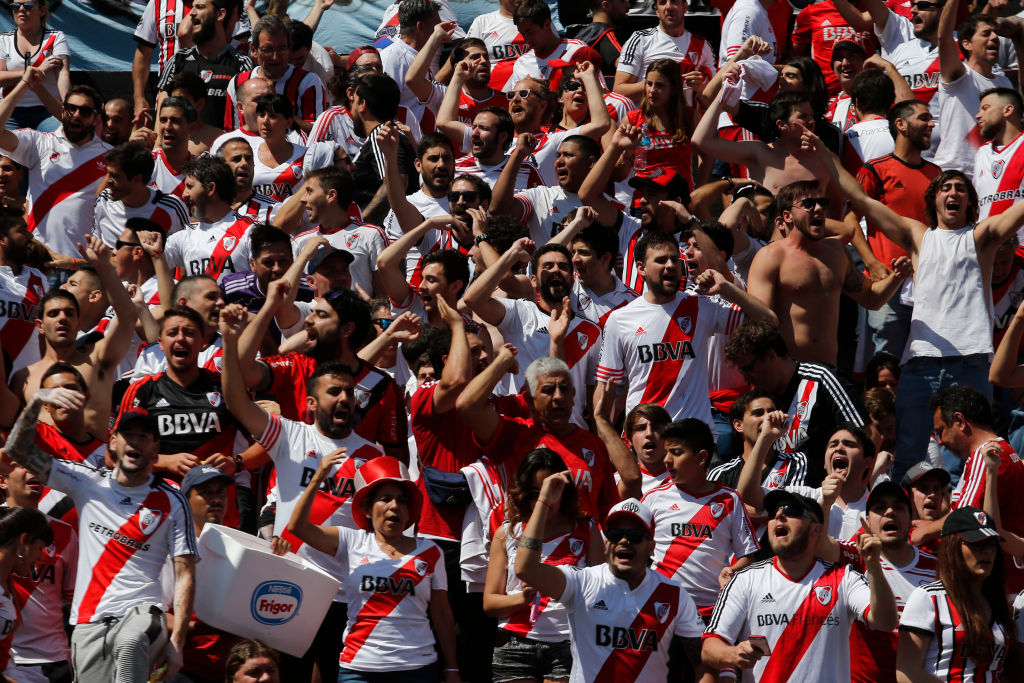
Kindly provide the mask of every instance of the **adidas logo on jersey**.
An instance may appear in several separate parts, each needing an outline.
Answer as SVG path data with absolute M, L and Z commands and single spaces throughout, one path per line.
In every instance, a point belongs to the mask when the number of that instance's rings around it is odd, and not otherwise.
M 159 398 L 155 405 L 155 408 L 165 408 L 170 406 L 169 402 L 164 398 Z
M 602 600 L 597 601 L 592 607 L 592 609 L 596 609 L 603 610 L 607 611 L 608 609 L 604 601 Z
M 638 327 L 634 335 L 635 336 L 640 336 L 646 334 L 646 330 L 644 330 L 642 326 Z
M 773 603 L 776 601 L 775 600 L 771 594 L 772 593 L 767 593 L 760 601 L 762 604 L 767 603 Z
M 119 501 L 120 506 L 121 505 L 131 505 L 132 501 L 130 497 L 125 497 Z
M 679 507 L 677 504 L 673 504 L 669 507 L 669 511 L 679 511 L 680 508 Z

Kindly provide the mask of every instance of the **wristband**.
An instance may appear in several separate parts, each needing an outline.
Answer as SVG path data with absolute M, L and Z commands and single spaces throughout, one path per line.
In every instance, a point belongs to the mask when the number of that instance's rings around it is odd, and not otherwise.
M 232 456 L 232 460 L 236 468 L 236 474 L 245 470 L 244 461 L 240 454 L 235 454 Z

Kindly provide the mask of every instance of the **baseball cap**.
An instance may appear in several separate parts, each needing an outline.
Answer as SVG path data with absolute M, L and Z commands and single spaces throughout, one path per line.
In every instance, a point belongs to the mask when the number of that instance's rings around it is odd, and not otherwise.
M 690 198 L 688 181 L 681 174 L 674 170 L 659 167 L 654 169 L 650 173 L 633 177 L 627 182 L 632 188 L 641 189 L 652 187 L 666 190 L 672 196 L 678 196 L 682 198 L 684 203 L 688 203 Z
M 181 482 L 180 489 L 184 496 L 188 497 L 190 490 L 196 486 L 215 479 L 221 479 L 227 484 L 234 483 L 234 479 L 217 468 L 209 465 L 199 465 L 189 470 Z
M 850 40 L 844 40 L 836 42 L 833 46 L 831 61 L 835 62 L 838 58 L 836 55 L 837 51 L 844 50 L 851 50 L 857 53 L 862 57 L 866 58 L 867 56 L 865 49 L 859 44 Z
M 941 536 L 958 535 L 965 541 L 969 543 L 980 541 L 992 537 L 1000 537 L 990 517 L 981 509 L 974 507 L 962 507 L 951 512 L 947 517 L 942 527 Z
M 114 431 L 122 431 L 132 425 L 139 426 L 150 432 L 155 436 L 159 435 L 156 419 L 146 409 L 135 407 L 121 413 L 114 428 Z
M 951 484 L 951 478 L 949 473 L 943 468 L 936 466 L 925 460 L 919 462 L 907 470 L 901 481 L 901 485 L 905 488 L 909 488 L 924 476 L 932 472 L 939 476 L 942 481 L 944 486 Z
M 306 275 L 312 275 L 326 259 L 335 254 L 341 254 L 346 263 L 351 264 L 354 260 L 354 256 L 351 252 L 328 245 L 319 247 L 308 263 L 306 269 Z
M 605 519 L 605 529 L 611 525 L 612 520 L 622 517 L 631 517 L 639 521 L 653 538 L 654 521 L 653 517 L 653 513 L 650 508 L 635 498 L 629 498 L 617 504 L 610 509 Z
M 568 59 L 560 59 L 548 60 L 549 67 L 556 69 L 578 65 L 586 61 L 591 61 L 598 70 L 603 66 L 603 59 L 599 52 L 588 46 L 577 48 Z
M 824 517 L 822 509 L 819 503 L 811 498 L 782 489 L 774 489 L 765 496 L 763 504 L 769 518 L 774 517 L 778 509 L 786 505 L 795 505 L 809 513 L 811 517 L 820 523 Z
M 889 495 L 895 496 L 900 502 L 905 504 L 908 509 L 912 509 L 911 501 L 905 490 L 894 482 L 890 481 L 882 481 L 875 485 L 870 492 L 867 501 L 867 508 L 870 509 L 874 500 Z
M 346 66 L 346 70 L 350 70 L 354 66 L 356 61 L 364 54 L 371 53 L 379 54 L 379 51 L 373 46 L 364 45 L 352 50 L 349 54 Z
M 392 482 L 403 488 L 409 502 L 409 527 L 419 522 L 422 505 L 422 494 L 416 483 L 411 480 L 407 468 L 402 462 L 391 456 L 379 456 L 371 459 L 357 469 L 355 477 L 356 493 L 352 496 L 353 520 L 359 527 L 373 533 L 372 521 L 363 513 L 363 502 L 378 485 L 385 482 Z

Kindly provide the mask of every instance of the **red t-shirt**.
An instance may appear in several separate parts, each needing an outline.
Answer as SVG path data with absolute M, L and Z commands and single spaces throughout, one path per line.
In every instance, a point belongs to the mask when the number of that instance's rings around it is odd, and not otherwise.
M 852 41 L 862 46 L 868 56 L 878 49 L 878 41 L 872 32 L 864 31 L 858 32 L 846 22 L 835 8 L 832 0 L 809 5 L 801 10 L 796 17 L 794 29 L 789 39 L 793 46 L 811 46 L 810 55 L 820 67 L 824 75 L 829 94 L 834 95 L 839 92 L 840 87 L 831 65 L 833 45 L 838 41 Z
M 655 128 L 648 124 L 648 134 L 652 141 L 646 152 L 646 169 L 642 174 L 647 174 L 658 168 L 675 171 L 683 175 L 687 182 L 690 192 L 694 189 L 692 172 L 693 162 L 692 146 L 690 136 L 686 135 L 683 142 L 674 141 L 672 135 L 666 131 Z M 628 121 L 639 129 L 647 121 L 640 109 L 628 113 Z M 635 200 L 639 197 L 639 193 L 635 193 Z

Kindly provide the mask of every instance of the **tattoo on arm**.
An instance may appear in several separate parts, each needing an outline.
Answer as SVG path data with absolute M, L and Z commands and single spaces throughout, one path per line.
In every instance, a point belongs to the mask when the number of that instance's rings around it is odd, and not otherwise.
M 36 431 L 35 426 L 43 402 L 31 399 L 12 429 L 6 444 L 6 452 L 15 461 L 37 476 L 45 483 L 48 478 L 52 465 L 52 457 L 38 448 L 35 444 Z
M 529 550 L 541 551 L 542 545 L 539 539 L 535 537 L 528 537 L 524 536 L 519 543 L 519 547 Z

